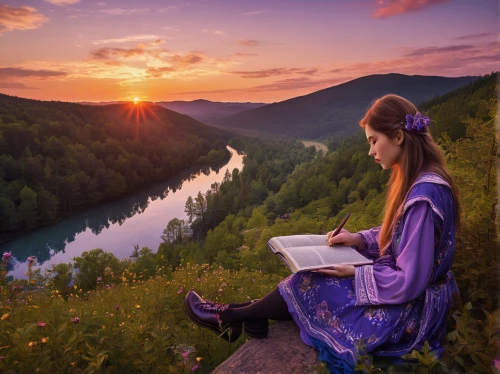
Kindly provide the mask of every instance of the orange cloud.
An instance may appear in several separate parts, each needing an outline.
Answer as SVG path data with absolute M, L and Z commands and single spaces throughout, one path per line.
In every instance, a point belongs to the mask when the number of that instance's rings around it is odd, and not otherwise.
M 6 4 L 0 4 L 0 36 L 4 31 L 22 30 L 35 29 L 41 26 L 43 23 L 48 21 L 48 18 L 38 12 L 35 8 L 27 6 L 22 6 L 18 8 L 10 6 Z
M 377 4 L 380 8 L 373 13 L 373 17 L 378 18 L 384 18 L 406 13 L 420 10 L 428 7 L 434 5 L 451 1 L 452 0 L 378 0 Z
M 101 48 L 95 51 L 91 52 L 91 58 L 99 60 L 109 60 L 115 58 L 124 58 L 124 59 L 136 56 L 144 55 L 146 52 L 142 46 L 138 46 L 134 48 Z
M 313 75 L 319 72 L 317 68 L 306 69 L 300 68 L 274 68 L 272 69 L 263 69 L 255 71 L 240 71 L 230 72 L 233 74 L 239 75 L 243 78 L 266 78 L 275 76 L 296 74 L 303 75 Z

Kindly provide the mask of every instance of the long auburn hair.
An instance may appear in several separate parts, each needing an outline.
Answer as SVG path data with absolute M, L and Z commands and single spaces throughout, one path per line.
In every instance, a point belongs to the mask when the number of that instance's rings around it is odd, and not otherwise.
M 381 256 L 385 251 L 391 242 L 396 223 L 402 211 L 403 204 L 411 186 L 422 172 L 432 172 L 441 176 L 451 187 L 453 195 L 457 229 L 460 227 L 460 208 L 458 196 L 458 189 L 451 175 L 446 166 L 445 156 L 433 139 L 427 128 L 422 132 L 408 131 L 405 126 L 406 122 L 406 114 L 414 115 L 419 111 L 412 103 L 403 97 L 393 94 L 388 94 L 376 100 L 368 110 L 360 123 L 361 128 L 368 126 L 375 131 L 385 134 L 391 139 L 395 137 L 398 130 L 402 130 L 404 135 L 401 156 L 399 162 L 393 166 L 388 185 L 388 191 L 383 222 L 379 236 L 379 246 Z

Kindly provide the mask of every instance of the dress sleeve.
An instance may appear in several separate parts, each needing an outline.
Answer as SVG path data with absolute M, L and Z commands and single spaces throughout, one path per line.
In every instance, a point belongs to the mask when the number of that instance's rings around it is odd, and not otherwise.
M 365 243 L 366 249 L 358 251 L 367 257 L 371 259 L 375 259 L 379 257 L 379 250 L 378 239 L 381 228 L 381 226 L 380 226 L 367 230 L 357 232 L 362 236 Z
M 432 276 L 434 257 L 434 225 L 431 206 L 425 201 L 420 201 L 413 204 L 408 210 L 399 245 L 397 249 L 398 254 L 394 268 L 383 262 L 355 268 L 355 277 L 356 305 L 385 304 L 401 304 L 419 297 L 424 291 Z

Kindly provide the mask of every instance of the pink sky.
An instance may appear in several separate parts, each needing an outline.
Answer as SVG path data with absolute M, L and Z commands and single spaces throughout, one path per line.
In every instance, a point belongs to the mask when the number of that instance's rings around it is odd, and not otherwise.
M 165 0 L 102 0 L 11 0 L 0 3 L 0 93 L 44 100 L 81 101 L 102 101 L 139 99 L 156 101 L 193 100 L 275 102 L 306 94 L 366 75 L 395 72 L 409 74 L 450 76 L 482 75 L 498 69 L 500 54 L 498 46 L 498 2 L 494 0 L 240 0 L 193 0 L 189 2 Z

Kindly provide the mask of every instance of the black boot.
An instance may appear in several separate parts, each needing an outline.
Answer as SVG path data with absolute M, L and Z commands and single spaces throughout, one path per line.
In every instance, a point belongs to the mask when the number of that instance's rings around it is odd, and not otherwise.
M 221 314 L 229 307 L 226 305 L 221 305 L 213 303 L 206 303 L 195 291 L 189 291 L 186 296 L 184 305 L 186 313 L 191 320 L 196 324 L 201 327 L 209 328 L 220 336 L 220 337 L 229 342 L 234 342 L 238 339 L 242 332 L 242 323 L 240 322 L 225 324 L 221 321 Z

